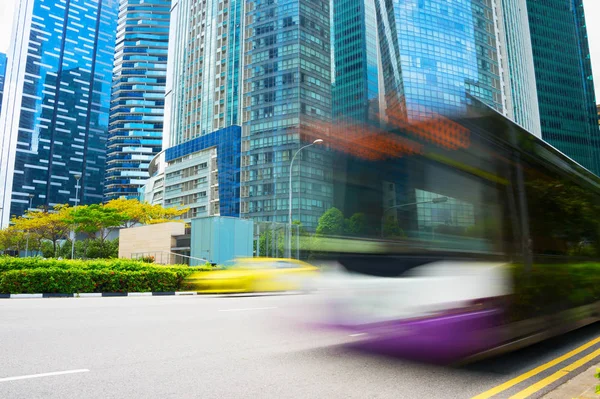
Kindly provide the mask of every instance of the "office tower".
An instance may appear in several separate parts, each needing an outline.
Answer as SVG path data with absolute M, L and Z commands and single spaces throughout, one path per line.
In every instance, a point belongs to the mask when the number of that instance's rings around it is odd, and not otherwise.
M 150 164 L 149 171 L 151 175 L 141 193 L 146 202 L 170 207 L 185 206 L 189 210 L 181 217 L 186 220 L 197 217 L 214 216 L 240 217 L 240 161 L 241 127 L 233 125 L 169 148 L 155 156 Z
M 165 121 L 163 135 L 163 147 L 168 148 L 228 126 L 240 125 L 240 78 L 242 58 L 242 36 L 243 2 L 239 0 L 209 0 L 202 2 L 187 0 L 173 0 L 171 8 L 171 27 L 170 31 L 165 104 Z
M 507 101 L 506 115 L 511 119 L 538 137 L 541 137 L 541 130 L 538 100 L 537 96 L 536 81 L 526 0 L 503 0 L 497 8 L 500 22 L 498 26 L 501 39 L 500 45 L 502 57 L 502 62 Z
M 381 73 L 381 65 L 377 19 L 374 0 L 332 0 L 333 10 L 332 28 L 333 34 L 333 61 L 337 68 L 332 77 L 333 84 L 332 91 L 332 110 L 334 119 L 351 122 L 377 121 L 383 107 L 382 102 L 383 94 L 380 89 Z
M 276 2 L 249 0 L 246 4 L 244 56 L 244 89 L 243 108 L 241 198 L 242 216 L 259 221 L 288 222 L 289 169 L 292 157 L 301 146 L 311 143 L 317 133 L 325 141 L 325 145 L 315 145 L 302 151 L 296 159 L 292 176 L 292 217 L 309 229 L 315 229 L 319 218 L 331 205 L 333 196 L 331 162 L 326 150 L 328 129 L 322 127 L 331 121 L 330 19 L 329 0 L 284 0 Z
M 171 0 L 157 0 L 150 2 L 143 0 L 121 0 L 119 10 L 119 19 L 115 49 L 115 59 L 112 80 L 112 91 L 104 195 L 106 201 L 123 196 L 129 198 L 139 198 L 138 190 L 148 177 L 148 167 L 151 160 L 162 148 L 162 138 L 170 11 Z
M 387 113 L 402 118 L 404 111 L 410 122 L 440 114 L 445 115 L 463 111 L 470 95 L 477 98 L 500 112 L 504 113 L 506 108 L 503 77 L 500 70 L 498 32 L 494 17 L 496 10 L 489 1 L 465 0 L 450 2 L 443 0 L 407 0 L 399 2 L 376 0 L 375 4 L 379 17 L 379 32 L 386 99 Z
M 2 201 L 2 226 L 6 226 L 13 215 L 22 215 L 27 208 L 50 207 L 56 204 L 94 203 L 102 201 L 111 83 L 118 4 L 116 0 L 22 0 L 18 5 L 9 53 L 3 107 L 0 118 L 0 135 L 2 142 L 0 165 L 0 197 Z M 76 199 L 77 182 L 80 188 Z
M 600 137 L 598 133 L 598 117 L 596 111 L 590 56 L 584 15 L 583 0 L 557 0 L 545 1 L 527 0 L 527 4 L 533 51 L 542 133 L 543 139 L 596 174 L 600 174 Z
M 6 54 L 2 53 L 0 53 L 0 113 L 1 111 L 3 94 L 4 86 L 4 82 L 6 71 L 6 67 L 7 59 Z

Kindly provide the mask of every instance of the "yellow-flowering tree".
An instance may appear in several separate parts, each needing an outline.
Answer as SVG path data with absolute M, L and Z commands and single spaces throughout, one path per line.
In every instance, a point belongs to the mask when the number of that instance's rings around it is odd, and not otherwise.
M 173 220 L 187 212 L 187 209 L 165 208 L 160 205 L 153 205 L 141 202 L 136 199 L 132 199 L 119 198 L 110 201 L 103 206 L 114 209 L 124 216 L 124 221 L 121 227 L 128 228 L 138 224 L 155 224 Z
M 11 219 L 11 227 L 8 228 L 14 232 L 20 232 L 24 234 L 32 234 L 37 241 L 46 240 L 52 242 L 54 253 L 57 254 L 57 246 L 59 241 L 67 238 L 70 230 L 70 226 L 66 221 L 69 215 L 71 208 L 67 205 L 55 205 L 51 211 L 27 211 L 23 216 Z

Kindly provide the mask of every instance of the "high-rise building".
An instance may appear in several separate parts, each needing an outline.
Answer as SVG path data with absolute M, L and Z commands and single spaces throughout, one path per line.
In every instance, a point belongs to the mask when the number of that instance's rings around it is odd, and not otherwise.
M 600 140 L 589 49 L 584 15 L 583 0 L 527 0 L 527 5 L 535 69 L 542 135 L 543 139 L 596 174 L 600 174 Z
M 0 119 L 1 150 L 0 155 L 0 196 L 2 204 L 1 216 L 2 226 L 7 226 L 12 215 L 21 215 L 29 207 L 50 207 L 56 204 L 94 203 L 102 201 L 111 83 L 118 4 L 117 0 L 24 0 L 18 3 L 9 54 L 4 99 Z
M 511 118 L 537 136 L 541 136 L 534 70 L 525 0 L 508 0 L 501 2 L 474 0 L 461 0 L 450 3 L 440 0 L 408 0 L 400 2 L 387 2 L 380 0 L 332 0 L 333 9 L 335 75 L 333 79 L 333 106 L 335 119 L 379 122 L 404 120 L 415 121 L 438 114 L 449 115 L 465 111 L 471 96 Z
M 506 110 L 503 76 L 500 69 L 500 53 L 496 9 L 490 1 L 472 0 L 458 0 L 450 3 L 446 0 L 407 0 L 399 2 L 375 0 L 379 23 L 379 29 L 387 112 L 401 117 L 403 112 L 403 100 L 409 122 L 439 114 L 445 115 L 463 111 L 468 103 L 469 96 L 475 97 L 502 113 Z
M 241 180 L 239 186 L 231 185 L 241 198 L 239 209 L 242 216 L 261 221 L 288 221 L 289 166 L 294 152 L 307 142 L 302 132 L 331 120 L 331 73 L 329 0 L 287 0 L 272 2 L 234 0 L 197 2 L 189 0 L 172 0 L 163 146 L 168 149 L 231 126 L 242 125 L 240 173 L 231 175 Z M 316 227 L 318 217 L 330 206 L 332 198 L 331 170 L 325 148 L 306 149 L 296 160 L 293 173 L 294 217 L 310 228 Z M 213 209 L 210 214 L 220 214 Z
M 171 8 L 171 22 L 165 104 L 165 124 L 163 134 L 163 147 L 168 148 L 228 126 L 239 125 L 240 96 L 241 84 L 243 1 L 237 0 L 209 0 L 201 2 L 190 0 L 173 0 Z
M 498 23 L 500 37 L 501 59 L 507 98 L 506 115 L 511 119 L 538 137 L 541 137 L 541 130 L 538 100 L 537 96 L 536 81 L 527 8 L 527 0 L 504 0 L 498 3 L 497 11 L 500 23 Z
M 294 152 L 313 140 L 304 134 L 315 130 L 327 142 L 328 130 L 321 127 L 331 121 L 330 11 L 329 0 L 282 0 L 278 2 L 251 0 L 246 1 L 244 75 L 241 194 L 241 207 L 243 216 L 259 221 L 288 222 L 290 165 Z M 313 146 L 302 151 L 296 159 L 292 173 L 292 217 L 310 229 L 316 228 L 319 217 L 332 205 L 333 195 L 331 161 L 324 144 Z
M 105 201 L 123 196 L 129 198 L 139 198 L 138 190 L 148 177 L 149 163 L 162 148 L 162 137 L 169 30 L 170 8 L 171 0 L 157 0 L 150 2 L 143 0 L 120 0 L 114 65 L 108 142 L 107 147 L 107 159 L 104 191 Z
M 380 90 L 380 84 L 381 62 L 375 5 L 374 0 L 336 0 L 332 2 L 333 8 L 333 63 L 338 67 L 334 71 L 332 93 L 332 102 L 333 118 L 351 121 L 363 122 L 367 120 L 376 121 L 381 113 L 383 94 Z
M 4 83 L 6 71 L 6 67 L 7 59 L 6 54 L 2 53 L 0 53 L 0 110 L 1 112 L 3 93 L 4 87 Z

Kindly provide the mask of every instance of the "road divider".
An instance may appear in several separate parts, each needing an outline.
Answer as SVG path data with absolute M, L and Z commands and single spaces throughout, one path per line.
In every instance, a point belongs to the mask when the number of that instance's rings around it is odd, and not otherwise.
M 487 399 L 499 394 L 522 382 L 523 382 L 551 368 L 556 366 L 565 361 L 600 343 L 600 336 L 575 349 L 555 359 L 533 369 L 491 389 L 471 398 L 474 399 Z M 590 354 L 580 359 L 547 378 L 542 380 L 535 384 L 518 393 L 527 396 L 514 396 L 511 398 L 525 398 L 564 376 L 570 372 L 599 356 L 600 356 L 600 350 L 596 350 Z M 550 381 L 528 394 L 529 390 L 546 380 Z M 553 380 L 548 380 L 552 377 L 556 378 Z

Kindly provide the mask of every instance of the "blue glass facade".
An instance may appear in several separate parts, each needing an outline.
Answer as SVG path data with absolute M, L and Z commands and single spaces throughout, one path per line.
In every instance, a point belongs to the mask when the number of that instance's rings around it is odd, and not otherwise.
M 1 111 L 3 94 L 4 88 L 4 84 L 6 69 L 6 65 L 7 59 L 6 54 L 2 53 L 0 53 L 0 113 Z
M 170 10 L 171 0 L 121 0 L 115 50 L 109 132 L 107 147 L 107 161 L 104 193 L 106 201 L 124 196 L 128 198 L 139 198 L 138 190 L 148 177 L 148 164 L 162 148 L 162 137 L 169 30 Z
M 381 112 L 380 83 L 381 66 L 376 12 L 374 0 L 333 0 L 333 31 L 335 74 L 333 78 L 332 97 L 333 119 L 345 119 L 350 122 L 357 121 L 377 120 Z
M 600 134 L 598 130 L 598 118 L 595 105 L 595 97 L 589 48 L 582 0 L 555 0 L 539 1 L 527 0 L 527 4 L 533 51 L 542 134 L 543 139 L 596 174 L 600 174 Z
M 7 225 L 11 216 L 20 215 L 28 208 L 31 195 L 32 207 L 37 207 L 65 203 L 76 204 L 76 176 L 80 175 L 79 203 L 102 202 L 109 116 L 111 81 L 117 20 L 118 1 L 111 0 L 22 0 L 18 6 L 9 54 L 5 100 L 0 119 L 0 136 L 2 140 L 0 186 L 2 202 L 2 226 Z
M 240 103 L 241 79 L 243 23 L 243 0 L 209 0 L 205 1 L 183 0 L 172 0 L 170 39 L 165 107 L 165 121 L 163 148 L 176 145 L 225 127 L 240 124 Z
M 470 94 L 503 113 L 505 108 L 499 62 L 499 50 L 497 40 L 497 29 L 494 19 L 496 10 L 489 1 L 471 0 L 411 0 L 395 1 L 374 0 L 378 16 L 383 71 L 388 113 L 403 117 L 405 113 L 409 120 L 418 120 L 438 114 L 446 115 L 464 110 Z
M 260 221 L 287 222 L 289 208 L 288 189 L 291 158 L 297 149 L 313 140 L 304 136 L 302 132 L 315 131 L 327 142 L 327 125 L 331 119 L 331 66 L 330 43 L 330 15 L 329 0 L 284 0 L 275 2 L 251 0 L 246 2 L 244 86 L 242 168 L 242 215 Z M 312 146 L 301 153 L 295 162 L 292 180 L 293 198 L 292 202 L 293 218 L 299 220 L 309 229 L 314 229 L 321 214 L 331 206 L 333 196 L 331 159 L 324 147 Z
M 213 147 L 217 147 L 217 160 L 220 210 L 220 215 L 225 216 L 240 217 L 240 172 L 241 128 L 238 126 L 230 126 L 169 148 L 165 150 L 165 162 L 169 163 L 174 160 Z
M 526 0 L 503 0 L 499 11 L 503 22 L 500 26 L 502 32 L 504 55 L 504 80 L 507 87 L 506 93 L 507 101 L 507 116 L 536 136 L 541 138 L 541 129 L 535 73 Z

